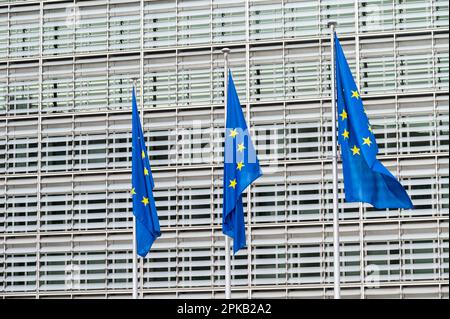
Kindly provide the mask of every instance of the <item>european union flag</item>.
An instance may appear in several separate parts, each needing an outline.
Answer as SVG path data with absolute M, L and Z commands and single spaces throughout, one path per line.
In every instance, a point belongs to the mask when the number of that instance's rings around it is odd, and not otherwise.
M 133 86 L 132 95 L 132 184 L 131 193 L 133 204 L 133 213 L 136 218 L 136 232 L 137 252 L 141 257 L 145 257 L 150 249 L 155 239 L 161 235 L 159 222 L 155 202 L 153 195 L 154 181 L 152 175 L 146 147 L 136 102 L 135 90 Z
M 227 109 L 224 157 L 223 198 L 223 208 L 222 229 L 224 234 L 233 238 L 233 247 L 234 255 L 240 249 L 246 246 L 244 218 L 242 198 L 242 194 L 249 184 L 258 178 L 262 173 L 256 153 L 250 137 L 233 80 L 230 70 L 228 76 Z
M 366 202 L 379 209 L 390 208 L 401 208 L 412 209 L 413 205 L 407 193 L 403 187 L 397 180 L 377 159 L 378 148 L 359 93 L 341 46 L 336 34 L 335 35 L 336 73 L 336 81 L 338 116 L 338 140 L 341 148 L 344 178 L 345 200 L 349 202 Z

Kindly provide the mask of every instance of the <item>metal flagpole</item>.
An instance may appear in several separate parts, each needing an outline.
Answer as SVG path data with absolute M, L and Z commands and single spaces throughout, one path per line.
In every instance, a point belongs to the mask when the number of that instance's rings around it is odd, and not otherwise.
M 337 113 L 336 108 L 336 75 L 335 60 L 334 37 L 335 30 L 337 23 L 331 20 L 328 24 L 330 28 L 331 56 L 331 78 L 332 86 L 331 84 L 332 96 L 332 164 L 333 186 L 333 229 L 334 265 L 334 299 L 340 299 L 340 254 L 339 231 L 339 222 L 338 199 L 338 186 L 337 163 L 337 152 L 336 129 L 336 117 Z
M 133 219 L 133 274 L 132 272 L 133 278 L 133 299 L 137 299 L 138 295 L 138 281 L 137 262 L 137 257 L 136 244 L 137 246 L 136 239 L 136 221 L 134 216 Z
M 138 296 L 138 273 L 137 269 L 138 265 L 137 256 L 137 251 L 136 230 L 136 218 L 133 213 L 133 251 L 132 268 L 133 266 L 132 273 L 132 279 L 133 289 L 132 298 L 137 300 Z M 136 78 L 133 78 L 133 87 L 136 92 L 137 85 L 137 81 Z
M 230 241 L 228 236 L 224 234 L 225 238 L 225 298 L 230 300 L 231 296 L 231 271 L 230 248 Z M 226 138 L 226 128 L 227 106 L 228 84 L 228 56 L 230 52 L 230 48 L 223 48 L 222 51 L 224 55 L 224 78 L 225 82 L 224 87 L 224 111 L 225 117 L 224 115 L 225 136 Z

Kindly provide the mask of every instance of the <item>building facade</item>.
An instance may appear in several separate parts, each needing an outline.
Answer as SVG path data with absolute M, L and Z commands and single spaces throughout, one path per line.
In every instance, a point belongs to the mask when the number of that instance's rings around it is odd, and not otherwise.
M 449 80 L 448 0 L 319 0 L 202 0 L 126 1 L 118 0 L 68 1 L 0 0 L 0 298 L 56 298 L 130 298 L 132 290 L 131 132 L 131 80 L 137 78 L 138 102 L 143 113 L 143 125 L 156 185 L 155 194 L 162 232 L 146 259 L 139 259 L 139 292 L 143 298 L 224 298 L 224 238 L 221 232 L 222 174 L 224 112 L 223 101 L 223 47 L 231 48 L 230 65 L 264 173 L 250 188 L 244 202 L 249 246 L 232 259 L 232 296 L 244 298 L 332 298 L 333 286 L 330 59 L 329 21 L 338 21 L 337 32 L 358 85 L 380 149 L 379 159 L 404 184 L 415 206 L 414 210 L 374 210 L 370 205 L 344 202 L 341 164 L 339 168 L 342 298 L 449 298 L 449 270 L 449 117 L 448 100 Z

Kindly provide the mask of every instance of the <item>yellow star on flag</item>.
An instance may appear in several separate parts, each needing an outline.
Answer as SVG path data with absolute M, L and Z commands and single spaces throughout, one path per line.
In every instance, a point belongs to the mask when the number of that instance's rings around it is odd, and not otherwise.
M 355 144 L 352 149 L 351 149 L 353 153 L 353 155 L 357 155 L 356 154 L 360 155 L 360 148 L 358 148 Z
M 239 145 L 238 143 L 238 151 L 241 152 L 247 148 L 244 146 L 244 143 L 240 143 Z
M 347 118 L 347 114 L 345 110 L 344 109 L 340 115 L 341 116 L 341 120 L 343 120 Z
M 368 126 L 368 130 L 372 133 L 373 133 L 371 125 L 369 124 Z
M 141 156 L 143 158 L 145 158 L 145 153 L 142 149 Z
M 237 184 L 236 179 L 232 179 L 234 180 L 230 180 L 230 184 L 229 187 L 233 187 L 231 188 L 235 189 L 235 187 Z
M 243 162 L 241 161 L 237 163 L 237 169 L 240 171 L 243 169 L 241 168 L 245 166 Z
M 144 205 L 145 207 L 149 202 L 149 201 L 147 197 L 143 197 L 142 201 L 141 201 Z
M 349 130 L 348 132 L 345 128 L 344 131 L 341 135 L 344 137 L 344 140 L 349 138 Z
M 363 145 L 368 145 L 370 148 L 372 141 L 370 140 L 370 136 L 366 138 L 363 138 Z
M 238 134 L 237 129 L 231 129 L 230 131 L 230 135 L 229 135 L 230 137 L 235 138 Z
M 135 189 L 134 187 L 133 187 L 130 192 L 132 196 L 133 195 L 136 194 Z
M 352 96 L 350 97 L 354 98 L 359 99 L 360 95 L 359 95 L 358 91 L 353 91 L 352 89 Z
M 149 173 L 148 169 L 144 167 L 144 175 L 148 175 Z

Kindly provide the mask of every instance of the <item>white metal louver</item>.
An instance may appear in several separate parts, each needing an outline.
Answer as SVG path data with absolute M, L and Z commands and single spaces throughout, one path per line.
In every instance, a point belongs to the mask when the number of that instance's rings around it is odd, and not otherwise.
M 339 20 L 338 34 L 356 80 L 378 144 L 380 161 L 402 182 L 413 200 L 415 210 L 377 210 L 367 205 L 344 202 L 342 171 L 339 186 L 342 250 L 342 297 L 347 298 L 448 298 L 449 126 L 448 95 L 448 1 L 438 0 L 384 0 L 348 1 L 260 0 L 28 1 L 0 0 L 0 297 L 129 298 L 132 289 L 131 135 L 131 81 L 137 77 L 137 96 L 155 184 L 154 194 L 163 232 L 139 267 L 144 298 L 223 298 L 225 265 L 222 233 L 223 87 L 223 47 L 231 47 L 230 65 L 242 107 L 265 174 L 250 187 L 250 197 L 243 196 L 249 246 L 232 259 L 233 298 L 332 298 L 332 252 L 331 83 L 328 21 Z

